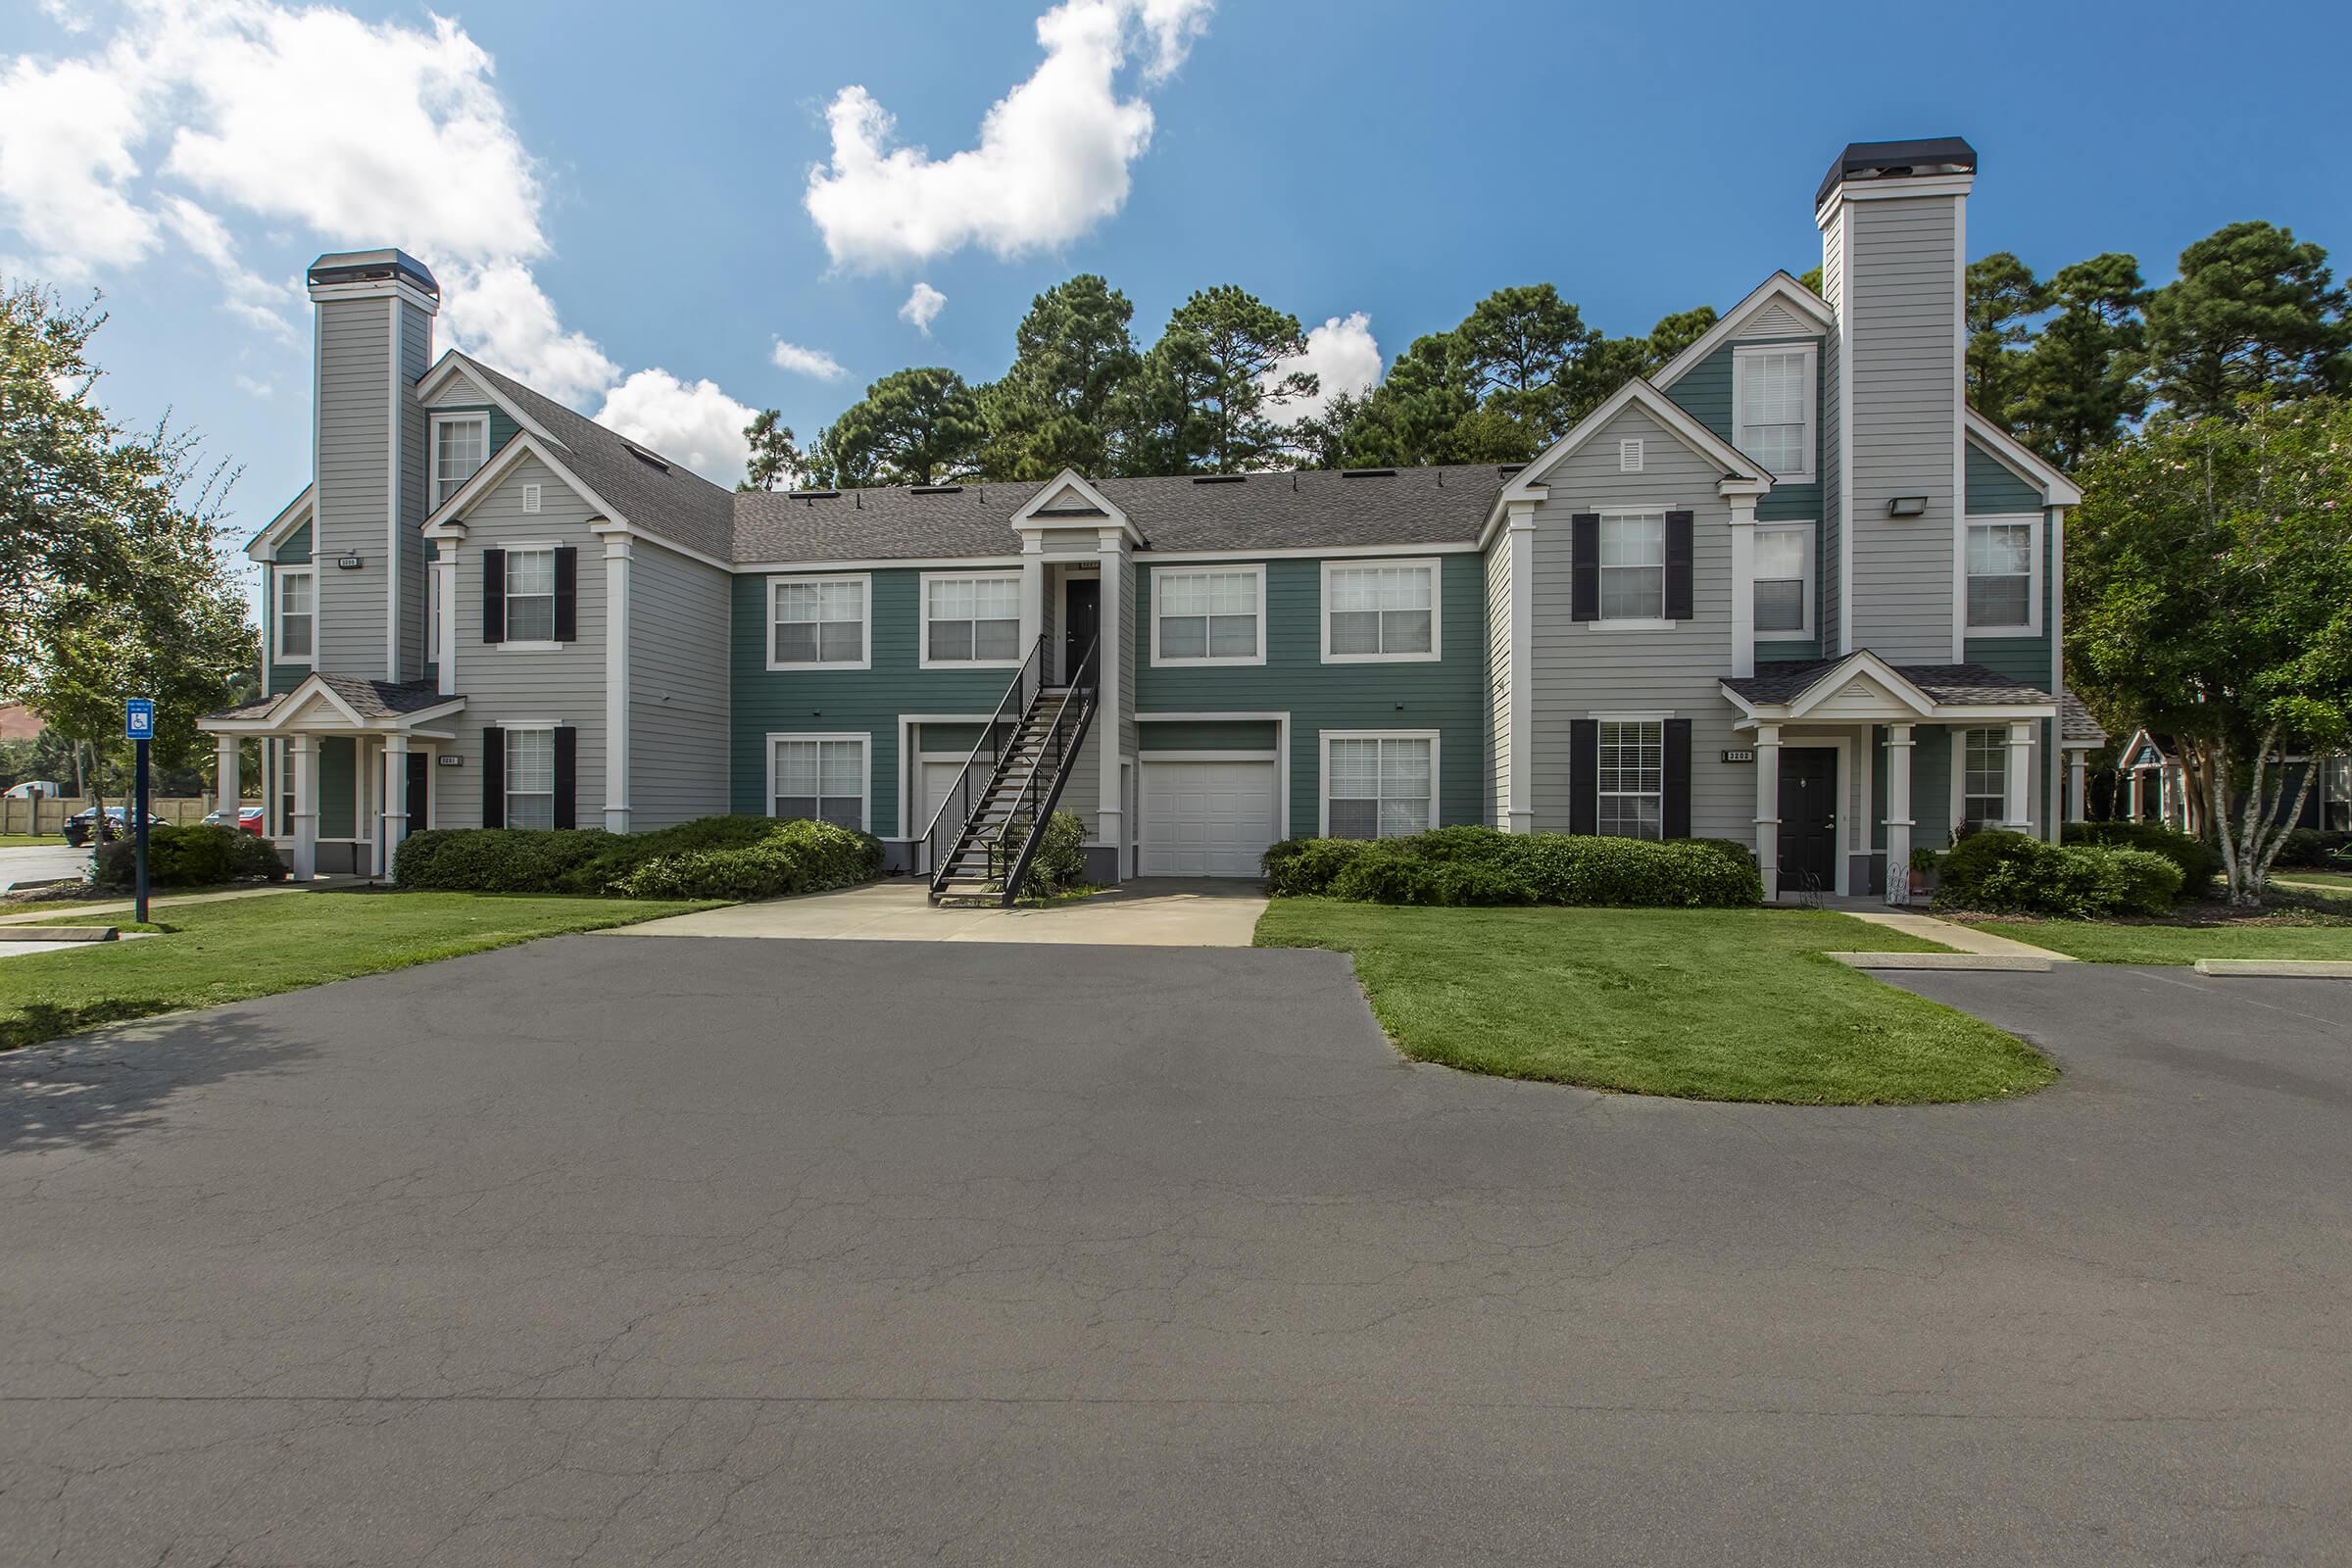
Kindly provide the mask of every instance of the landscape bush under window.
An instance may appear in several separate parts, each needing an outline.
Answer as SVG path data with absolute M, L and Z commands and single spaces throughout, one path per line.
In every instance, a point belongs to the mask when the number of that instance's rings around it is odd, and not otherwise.
M 2055 845 L 2019 833 L 1982 830 L 1963 839 L 1941 858 L 1935 906 L 1987 912 L 2050 914 L 2082 918 L 2118 915 L 2153 915 L 2168 912 L 2181 894 L 2181 868 L 2167 857 L 2143 850 L 2093 845 Z
M 413 835 L 402 844 L 396 862 L 397 880 L 405 886 L 430 890 L 658 898 L 758 898 L 852 885 L 880 873 L 880 841 L 832 824 L 721 814 L 641 834 L 614 834 L 593 829 L 437 829 Z
M 1319 896 L 1388 904 L 1458 906 L 1538 905 L 1685 907 L 1739 907 L 1762 902 L 1761 876 L 1747 848 L 1730 841 L 1701 839 L 1660 841 L 1549 833 L 1515 835 L 1485 827 L 1456 826 L 1387 840 L 1306 839 L 1272 845 L 1263 858 L 1269 892 L 1276 896 Z

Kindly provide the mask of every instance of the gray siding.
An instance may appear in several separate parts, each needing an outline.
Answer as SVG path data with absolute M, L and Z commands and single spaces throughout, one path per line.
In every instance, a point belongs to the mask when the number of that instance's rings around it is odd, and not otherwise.
M 730 615 L 729 573 L 639 540 L 630 564 L 629 723 L 631 826 L 643 830 L 728 810 L 728 675 L 726 654 Z M 601 558 L 584 553 L 581 573 L 604 575 Z
M 1494 826 L 1506 825 L 1511 781 L 1512 742 L 1510 723 L 1511 674 L 1511 635 L 1510 531 L 1499 530 L 1486 557 L 1485 571 L 1488 635 L 1489 713 L 1491 759 L 1489 819 Z
M 1843 343 L 1844 226 L 1841 208 L 1834 211 L 1823 230 L 1823 284 L 1825 301 L 1832 306 L 1835 321 L 1823 350 L 1821 418 L 1821 528 L 1817 539 L 1821 565 L 1817 622 L 1824 655 L 1841 653 L 1841 617 L 1847 605 L 1842 573 L 1842 394 L 1840 357 Z
M 481 730 L 503 721 L 544 721 L 574 726 L 578 730 L 575 807 L 581 826 L 600 825 L 605 799 L 605 639 L 608 630 L 601 541 L 586 528 L 590 506 L 535 458 L 526 458 L 466 514 L 467 533 L 458 552 L 455 623 L 456 688 L 468 702 L 456 720 L 461 768 L 437 768 L 436 824 L 445 827 L 478 827 L 483 785 Z M 579 549 L 576 641 L 552 650 L 525 649 L 482 642 L 482 563 L 484 549 L 544 542 Z M 521 513 L 521 486 L 543 484 L 543 510 L 538 515 Z
M 325 302 L 318 307 L 318 469 L 315 508 L 318 668 L 325 671 L 380 678 L 385 668 L 388 466 L 390 448 L 391 303 L 385 299 Z M 339 569 L 335 561 L 349 554 L 360 558 L 359 569 Z
M 1958 429 L 1959 201 L 1949 196 L 1853 202 L 1847 206 L 1843 322 L 1852 374 L 1844 411 L 1853 427 L 1852 519 L 1851 643 L 1897 662 L 1947 662 L 1953 655 L 1954 529 L 1961 499 L 1955 494 Z M 1898 519 L 1886 515 L 1886 501 L 1893 496 L 1926 496 L 1926 514 Z
M 431 652 L 425 647 L 427 552 L 420 528 L 428 506 L 426 460 L 429 422 L 416 394 L 416 384 L 429 367 L 431 318 L 420 310 L 404 302 L 401 306 L 400 457 L 397 569 L 399 573 L 400 679 L 419 677 Z
M 1731 562 L 1727 505 L 1717 494 L 1720 467 L 1697 455 L 1640 408 L 1629 408 L 1544 477 L 1549 498 L 1536 510 L 1530 746 L 1513 762 L 1532 768 L 1534 826 L 1542 832 L 1571 828 L 1570 724 L 1596 711 L 1665 712 L 1692 720 L 1692 830 L 1694 835 L 1748 840 L 1753 832 L 1754 767 L 1720 762 L 1721 750 L 1751 743 L 1732 730 L 1735 711 L 1720 694 L 1719 682 L 1732 668 L 1730 622 Z M 1608 629 L 1573 619 L 1571 517 L 1579 512 L 1621 510 L 1688 510 L 1694 514 L 1693 619 L 1669 629 Z M 1646 471 L 1631 475 L 1617 471 L 1617 440 L 1643 437 Z

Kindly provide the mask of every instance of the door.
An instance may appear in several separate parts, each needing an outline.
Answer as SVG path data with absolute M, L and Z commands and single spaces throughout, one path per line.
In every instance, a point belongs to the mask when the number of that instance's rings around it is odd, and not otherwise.
M 1065 581 L 1065 625 L 1061 674 L 1064 681 L 1073 679 L 1079 664 L 1098 636 L 1100 621 L 1100 579 L 1093 577 L 1071 577 Z
M 918 796 L 920 809 L 909 824 L 910 831 L 918 836 L 924 833 L 963 771 L 965 761 L 960 759 L 955 760 L 923 760 L 919 762 L 920 784 Z M 974 794 L 978 794 L 987 777 L 985 768 L 975 777 Z
M 429 824 L 429 793 L 431 757 L 424 752 L 413 750 L 407 754 L 407 780 L 408 833 L 425 832 Z
M 1271 760 L 1212 761 L 1153 761 L 1147 755 L 1142 767 L 1142 828 L 1138 872 L 1148 876 L 1203 876 L 1254 878 L 1262 874 L 1261 856 L 1278 835 L 1275 820 L 1275 763 Z
M 1838 754 L 1834 748 L 1785 748 L 1781 751 L 1780 771 L 1779 875 L 1782 892 L 1831 891 L 1837 881 L 1837 789 Z

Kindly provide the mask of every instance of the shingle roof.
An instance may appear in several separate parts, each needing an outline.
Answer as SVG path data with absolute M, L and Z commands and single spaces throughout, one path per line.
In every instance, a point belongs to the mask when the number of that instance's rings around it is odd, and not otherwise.
M 2061 740 L 2066 743 L 2103 746 L 2109 738 L 2103 728 L 2078 697 L 2071 690 L 2060 693 Z
M 435 684 L 424 682 L 394 683 L 337 674 L 321 674 L 315 677 L 362 716 L 369 718 L 387 717 L 425 710 L 457 700 L 441 694 Z M 216 718 L 259 719 L 269 717 L 295 693 L 287 692 L 207 715 Z
M 2049 703 L 2049 693 L 2027 683 L 2016 682 L 1977 663 L 1891 665 L 1899 675 L 1939 704 L 1974 706 L 2000 706 Z M 1783 705 L 1800 696 L 1829 672 L 1846 661 L 1842 658 L 1760 665 L 1755 676 L 1727 678 L 1723 683 L 1750 703 Z

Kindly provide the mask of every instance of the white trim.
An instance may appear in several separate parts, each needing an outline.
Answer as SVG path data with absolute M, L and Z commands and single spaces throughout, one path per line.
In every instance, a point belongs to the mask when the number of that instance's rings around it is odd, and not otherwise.
M 1330 744 L 1335 740 L 1426 740 L 1430 747 L 1430 789 L 1428 830 L 1441 826 L 1443 798 L 1442 746 L 1441 731 L 1436 729 L 1326 729 L 1318 733 L 1318 837 L 1329 837 Z
M 270 631 L 270 662 L 280 664 L 297 664 L 316 669 L 318 662 L 318 575 L 315 564 L 296 565 L 268 564 L 265 568 L 265 585 Z M 283 650 L 283 627 L 284 615 L 279 585 L 286 579 L 297 576 L 308 577 L 311 582 L 311 653 L 300 656 L 290 655 Z
M 336 284 L 309 284 L 307 290 L 309 298 L 315 303 L 347 302 L 389 296 L 397 302 L 404 301 L 431 315 L 437 314 L 440 302 L 405 278 L 378 278 Z
M 2043 513 L 1965 515 L 1960 527 L 1958 618 L 1964 638 L 2038 637 L 2042 632 L 2045 576 L 2044 562 L 2045 525 Z M 2022 625 L 1977 626 L 1967 621 L 1967 548 L 1969 531 L 1980 526 L 2029 526 L 2028 620 Z
M 1801 577 L 1803 587 L 1804 618 L 1802 629 L 1775 631 L 1755 630 L 1752 635 L 1757 642 L 1806 641 L 1819 637 L 1819 564 L 1818 553 L 1820 525 L 1817 519 L 1757 519 L 1752 526 L 1756 533 L 1777 529 L 1802 530 L 1804 534 L 1804 561 Z M 1751 564 L 1751 577 L 1748 585 L 1750 612 L 1752 615 L 1754 578 Z
M 438 511 L 441 502 L 440 448 L 442 431 L 446 427 L 462 424 L 478 424 L 481 430 L 482 464 L 449 488 L 448 495 L 453 498 L 474 474 L 491 460 L 488 414 L 480 411 L 458 413 L 428 413 L 429 427 L 427 457 L 427 496 L 432 503 L 427 512 Z
M 1659 729 L 1660 760 L 1659 786 L 1654 796 L 1658 804 L 1659 837 L 1649 842 L 1665 842 L 1664 808 L 1668 784 L 1665 755 L 1665 724 L 1677 715 L 1670 710 L 1614 711 L 1588 710 L 1585 716 L 1594 723 L 1594 832 L 1595 836 L 1626 837 L 1603 832 L 1598 822 L 1600 801 L 1605 798 L 1649 799 L 1652 791 L 1602 791 L 1599 782 L 1599 726 L 1603 724 L 1656 725 Z
M 1476 543 L 1482 549 L 1504 522 L 1511 502 L 1545 499 L 1549 492 L 1544 476 L 1580 449 L 1627 408 L 1638 404 L 1670 433 L 1676 435 L 1700 456 L 1725 469 L 1727 483 L 1738 481 L 1758 487 L 1757 494 L 1770 490 L 1772 479 L 1759 466 L 1687 413 L 1650 382 L 1635 376 L 1510 479 L 1497 494 Z
M 624 833 L 631 830 L 631 671 L 632 542 L 624 536 L 607 536 L 605 543 L 605 781 L 604 825 L 607 831 Z
M 1840 520 L 1838 655 L 1852 654 L 1854 617 L 1855 457 L 1853 405 L 1853 318 L 1847 303 L 1853 295 L 1855 234 L 1840 206 L 1834 219 L 1838 228 L 1840 301 L 1833 309 L 1837 346 L 1838 380 L 1837 393 L 1839 454 L 1837 513 Z M 1829 652 L 1827 627 L 1823 629 L 1824 653 Z
M 1026 583 L 1021 568 L 1015 568 L 985 571 L 925 571 L 918 573 L 917 635 L 918 668 L 926 670 L 977 670 L 1021 668 L 1028 651 L 1026 644 L 1020 644 L 1013 658 L 999 660 L 939 660 L 930 655 L 928 634 L 930 602 L 929 589 L 934 582 L 980 581 L 1010 582 L 1016 593 L 1016 644 L 1020 638 L 1019 597 Z
M 1990 730 L 2002 736 L 2004 750 L 2002 771 L 2002 803 L 2000 818 L 1982 825 L 2005 830 L 2015 806 L 2009 797 L 2010 775 L 2007 721 L 1989 719 L 1984 722 L 1955 724 L 1948 741 L 1950 778 L 1947 805 L 1953 821 L 1940 824 L 1947 833 L 1955 823 L 1966 820 L 1966 770 L 1967 735 L 1970 730 Z
M 1154 564 L 1151 569 L 1151 662 L 1152 667 L 1258 666 L 1267 663 L 1268 623 L 1265 567 L 1261 562 L 1237 562 L 1225 566 L 1169 566 Z M 1252 656 L 1208 656 L 1194 658 L 1162 657 L 1160 645 L 1160 627 L 1163 600 L 1159 579 L 1163 572 L 1178 575 L 1250 575 L 1254 584 L 1255 650 Z
M 1598 606 L 1606 600 L 1606 572 L 1613 570 L 1639 570 L 1651 568 L 1633 566 L 1610 567 L 1595 562 L 1596 593 L 1595 618 L 1580 623 L 1591 631 L 1634 631 L 1672 630 L 1682 623 L 1663 615 L 1669 586 L 1672 524 L 1668 519 L 1672 512 L 1686 509 L 1671 503 L 1661 508 L 1619 508 L 1595 513 L 1600 531 L 1611 520 L 1657 518 L 1659 526 L 1659 583 L 1658 602 L 1661 614 L 1609 617 Z
M 1638 473 L 1644 471 L 1644 437 L 1619 438 L 1619 472 Z
M 1284 721 L 1290 717 L 1289 710 L 1200 710 L 1197 711 L 1172 711 L 1137 712 L 1131 715 L 1135 722 L 1208 722 Z
M 776 751 L 778 742 L 857 742 L 860 748 L 861 763 L 860 829 L 871 834 L 871 784 L 873 760 L 873 746 L 870 731 L 856 731 L 816 732 L 792 731 L 770 732 L 765 737 L 766 792 L 760 814 L 774 818 L 776 795 Z M 821 751 L 819 784 L 821 789 Z
M 1802 376 L 1804 416 L 1803 468 L 1775 471 L 1771 476 L 1777 481 L 1810 483 L 1818 481 L 1819 409 L 1819 344 L 1809 341 L 1789 343 L 1744 344 L 1735 346 L 1732 385 L 1733 445 L 1744 454 L 1742 382 L 1747 363 L 1760 356 L 1796 354 L 1802 357 L 1804 368 Z M 1750 464 L 1761 461 L 1749 456 Z
M 274 564 L 275 551 L 306 521 L 311 520 L 314 513 L 316 484 L 306 485 L 266 526 L 249 541 L 245 549 L 248 559 L 265 564 Z M 315 562 L 317 553 L 315 532 L 313 556 Z
M 1275 762 L 1280 759 L 1274 749 L 1242 750 L 1172 750 L 1138 752 L 1137 757 L 1146 764 L 1161 761 L 1217 762 Z
M 1649 379 L 1660 391 L 1670 387 L 1693 367 L 1707 359 L 1726 342 L 1736 338 L 1749 318 L 1771 303 L 1780 303 L 1814 321 L 1819 332 L 1826 334 L 1835 326 L 1835 318 L 1827 303 L 1784 270 L 1775 272 Z
M 1785 726 L 1781 728 L 1776 749 L 1775 809 L 1786 815 L 1778 793 L 1778 754 L 1790 750 L 1829 749 L 1838 754 L 1835 793 L 1837 827 L 1834 835 L 1836 855 L 1832 892 L 1842 897 L 1851 893 L 1850 862 L 1856 855 L 1869 856 L 1879 853 L 1870 845 L 1873 806 L 1865 783 L 1859 811 L 1854 809 L 1856 786 L 1854 740 L 1850 733 L 1812 734 L 1794 733 Z M 1780 817 L 1775 822 L 1775 858 Z M 1858 848 L 1851 842 L 1858 834 L 1860 841 Z M 1865 725 L 1877 721 L 1863 720 L 1854 722 Z
M 402 475 L 401 318 L 402 302 L 397 292 L 388 300 L 387 338 L 388 406 L 387 415 L 387 520 L 385 567 L 387 619 L 384 680 L 397 683 L 402 678 L 401 658 L 402 610 L 401 599 L 402 565 L 401 479 Z
M 895 838 L 901 842 L 913 841 L 911 813 L 914 794 L 919 793 L 921 763 L 928 761 L 967 762 L 973 754 L 971 748 L 950 753 L 917 753 L 913 747 L 909 733 L 926 724 L 967 724 L 985 726 L 994 714 L 898 713 L 896 735 L 901 777 Z
M 1182 711 L 1136 712 L 1128 716 L 1138 725 L 1150 722 L 1273 722 L 1276 728 L 1275 740 L 1277 842 L 1292 834 L 1292 755 L 1293 730 L 1291 710 L 1186 710 Z M 1142 750 L 1139 729 L 1136 759 L 1140 762 L 1159 754 Z M 1139 818 L 1134 838 L 1140 845 L 1142 824 Z M 1140 817 L 1140 764 L 1138 789 Z
M 446 530 L 463 528 L 458 514 L 476 503 L 514 469 L 525 457 L 536 457 L 586 503 L 591 513 L 626 526 L 627 519 L 574 474 L 537 436 L 524 432 L 507 442 L 451 496 L 428 514 L 422 527 L 427 537 L 448 536 Z
M 1382 559 L 1405 554 L 1417 557 L 1479 553 L 1484 547 L 1475 541 L 1428 542 L 1401 541 L 1394 543 L 1354 546 L 1205 549 L 1161 551 L 1145 548 L 1134 552 L 1138 559 L 1152 564 L 1229 562 L 1246 563 L 1292 559 Z
M 1146 541 L 1129 520 L 1126 514 L 1090 481 L 1071 467 L 1065 467 L 1059 474 L 1037 489 L 1011 518 L 1011 526 L 1018 533 L 1032 533 L 1066 528 L 1099 530 L 1106 526 L 1113 528 L 1139 547 Z M 1092 507 L 1104 514 L 1101 517 L 1085 516 L 1040 519 L 1042 504 L 1065 488 L 1075 489 Z
M 812 572 L 771 575 L 766 580 L 764 588 L 763 651 L 764 666 L 768 671 L 835 672 L 870 670 L 874 606 L 870 573 Z M 861 654 L 856 662 L 818 660 L 778 662 L 775 658 L 775 594 L 778 586 L 828 581 L 856 581 L 862 586 Z
M 1986 419 L 1973 408 L 1964 408 L 1963 437 L 1976 439 L 2005 464 L 2020 472 L 2020 476 L 2039 482 L 2044 491 L 2045 506 L 2078 507 L 2082 498 L 2080 488 L 2064 473 Z
M 1015 569 L 1021 566 L 1025 558 L 1019 554 L 977 557 L 878 558 L 835 561 L 823 560 L 793 560 L 745 563 L 710 562 L 736 574 L 804 573 L 858 571 L 908 568 L 936 568 L 968 573 L 981 570 Z M 673 543 L 668 548 L 681 549 Z
M 1967 196 L 1973 184 L 1973 174 L 1955 173 L 1946 175 L 1860 180 L 1839 180 L 1816 205 L 1817 223 L 1821 214 L 1838 204 L 1856 201 L 1912 199 L 1941 196 Z
M 428 565 L 428 584 L 439 605 L 438 627 L 439 638 L 435 658 L 438 690 L 442 696 L 455 696 L 456 690 L 457 638 L 456 633 L 457 545 L 436 542 L 429 545 L 436 557 Z
M 1321 663 L 1330 664 L 1436 662 L 1443 659 L 1443 559 L 1432 557 L 1415 559 L 1368 558 L 1336 563 L 1326 560 L 1320 569 L 1320 598 L 1319 609 Z M 1336 565 L 1339 570 L 1360 570 L 1390 567 L 1427 569 L 1430 580 L 1430 647 L 1426 652 L 1408 653 L 1335 654 L 1331 648 L 1332 575 Z
M 1662 722 L 1679 716 L 1675 710 L 1588 710 L 1584 716 L 1596 721 L 1623 722 Z
M 455 369 L 466 369 L 476 372 L 469 376 L 489 399 L 515 420 L 520 429 L 568 452 L 568 447 L 495 386 L 479 363 L 454 349 L 445 352 L 418 381 L 417 390 L 420 403 L 429 404 Z
M 1503 827 L 1510 832 L 1534 832 L 1533 795 L 1535 772 L 1533 652 L 1536 612 L 1534 608 L 1535 502 L 1523 502 L 1510 509 L 1507 537 L 1499 547 L 1510 551 L 1507 567 L 1510 613 L 1509 678 L 1507 704 L 1511 744 L 1511 768 Z

